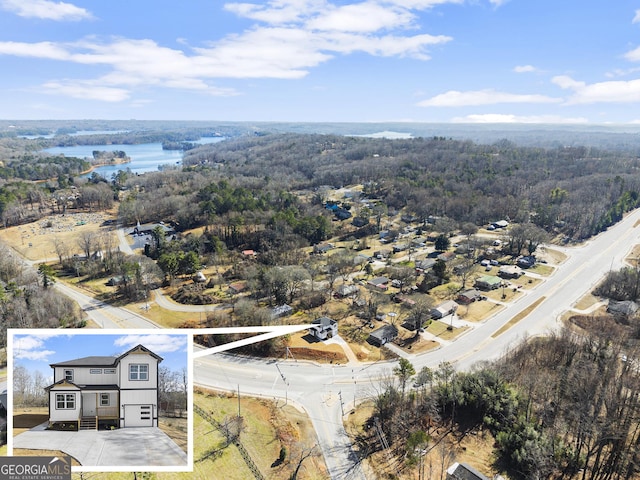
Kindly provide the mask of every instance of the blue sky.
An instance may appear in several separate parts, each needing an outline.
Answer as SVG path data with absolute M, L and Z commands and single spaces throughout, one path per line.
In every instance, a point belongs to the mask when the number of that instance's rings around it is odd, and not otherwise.
M 154 119 L 256 121 L 412 121 L 421 122 L 640 123 L 640 0 L 369 0 L 354 2 L 323 0 L 282 0 L 246 2 L 193 0 L 181 2 L 163 0 L 103 1 L 0 0 L 0 115 L 7 119 Z
M 40 371 L 47 377 L 52 377 L 51 364 L 89 356 L 117 356 L 140 344 L 143 345 L 164 359 L 160 365 L 175 371 L 187 366 L 187 351 L 190 338 L 183 333 L 177 334 L 162 333 L 158 334 L 123 332 L 119 334 L 105 334 L 95 331 L 72 334 L 67 333 L 62 334 L 53 330 L 39 331 L 27 334 L 15 334 L 10 343 L 13 355 L 14 366 L 19 365 L 24 367 L 31 372 Z

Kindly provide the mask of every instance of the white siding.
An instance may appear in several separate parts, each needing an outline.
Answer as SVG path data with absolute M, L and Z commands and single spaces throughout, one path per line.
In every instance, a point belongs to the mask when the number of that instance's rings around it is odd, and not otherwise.
M 54 422 L 73 421 L 78 421 L 81 406 L 80 393 L 78 390 L 74 391 L 67 389 L 58 389 L 52 388 L 49 393 L 50 409 L 50 421 Z M 57 407 L 56 394 L 69 395 L 74 395 L 74 400 L 75 408 L 71 409 L 58 409 Z
M 134 388 L 136 389 L 157 388 L 157 359 L 150 355 L 145 353 L 136 353 L 134 352 L 121 359 L 120 365 L 120 379 L 119 386 L 123 389 Z M 148 365 L 148 380 L 129 380 L 129 366 L 132 364 L 139 364 Z
M 86 384 L 91 385 L 106 385 L 117 384 L 118 376 L 118 368 L 115 368 L 116 373 L 112 374 L 104 374 L 105 367 L 55 367 L 54 382 L 56 382 L 65 378 L 64 374 L 65 370 L 73 370 L 73 382 L 82 385 Z M 103 372 L 100 374 L 92 374 L 89 372 L 93 369 L 98 369 Z

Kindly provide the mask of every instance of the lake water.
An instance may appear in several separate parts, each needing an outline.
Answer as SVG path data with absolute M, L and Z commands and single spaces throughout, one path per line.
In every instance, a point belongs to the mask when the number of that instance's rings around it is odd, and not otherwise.
M 63 154 L 68 157 L 88 158 L 93 158 L 93 150 L 108 151 L 112 151 L 119 150 L 123 151 L 131 158 L 131 162 L 126 164 L 97 167 L 93 170 L 110 181 L 112 175 L 120 170 L 125 170 L 128 168 L 134 173 L 140 174 L 153 171 L 158 171 L 158 166 L 174 166 L 182 163 L 183 152 L 174 150 L 162 150 L 162 143 L 151 143 L 147 144 L 127 145 L 120 144 L 102 145 L 80 145 L 64 147 L 55 147 L 44 150 L 48 153 L 55 155 Z M 215 143 L 223 140 L 223 137 L 203 137 L 196 143 Z

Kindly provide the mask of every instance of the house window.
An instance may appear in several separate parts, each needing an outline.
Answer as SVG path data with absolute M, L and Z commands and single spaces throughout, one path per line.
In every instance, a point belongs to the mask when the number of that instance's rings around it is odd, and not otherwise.
M 75 409 L 75 394 L 56 394 L 56 409 Z
M 110 395 L 107 393 L 101 393 L 100 396 L 100 406 L 109 406 L 110 404 Z
M 116 369 L 110 368 L 108 369 L 104 369 L 104 373 L 107 374 L 114 374 L 116 373 Z
M 102 369 L 99 369 L 94 368 L 90 369 L 90 374 L 102 374 Z
M 72 369 L 67 369 L 65 370 L 64 371 L 64 376 L 65 380 L 69 382 L 73 382 L 73 377 L 74 377 Z
M 134 381 L 146 381 L 149 379 L 148 370 L 148 364 L 130 364 L 129 367 L 129 380 Z

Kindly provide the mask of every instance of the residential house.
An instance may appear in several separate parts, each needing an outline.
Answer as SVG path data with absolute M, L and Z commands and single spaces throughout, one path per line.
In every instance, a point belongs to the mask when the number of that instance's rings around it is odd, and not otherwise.
M 318 254 L 324 254 L 326 253 L 333 248 L 334 248 L 333 244 L 329 243 L 325 243 L 323 244 L 318 244 L 313 246 L 313 253 Z
M 369 343 L 371 343 L 380 346 L 392 341 L 398 336 L 398 329 L 393 325 L 385 325 L 371 332 L 368 338 Z
M 352 221 L 352 225 L 358 228 L 360 228 L 365 226 L 369 224 L 369 220 L 368 218 L 360 217 L 355 217 Z
M 389 258 L 389 257 L 392 253 L 392 251 L 387 249 L 382 249 L 384 250 L 374 251 L 373 256 L 375 258 L 381 260 Z
M 418 272 L 424 272 L 430 269 L 435 265 L 436 261 L 434 258 L 424 258 L 426 259 L 416 261 L 415 263 L 415 267 Z
M 311 322 L 311 326 L 308 332 L 313 336 L 321 340 L 326 340 L 335 336 L 338 335 L 338 322 L 328 317 L 321 317 Z
M 509 224 L 509 222 L 505 220 L 499 220 L 501 221 L 497 221 L 490 224 L 489 228 L 486 229 L 490 230 L 493 230 L 502 228 L 506 228 Z
M 489 478 L 478 471 L 469 465 L 465 463 L 460 463 L 456 462 L 450 466 L 447 470 L 446 480 L 490 480 Z
M 635 314 L 639 307 L 638 304 L 632 301 L 619 301 L 609 300 L 607 308 L 607 312 L 613 315 L 625 316 L 625 317 Z
M 163 359 L 141 344 L 118 356 L 91 356 L 52 364 L 54 383 L 46 388 L 49 398 L 49 424 L 59 423 L 75 424 L 78 429 L 96 429 L 100 426 L 131 427 L 158 427 L 158 365 Z
M 536 260 L 535 256 L 530 255 L 528 256 L 523 256 L 518 258 L 516 262 L 519 267 L 524 268 L 530 268 L 534 266 L 535 266 Z
M 491 290 L 499 288 L 502 284 L 502 280 L 496 276 L 486 275 L 476 279 L 474 286 L 478 289 L 483 290 Z
M 169 236 L 176 233 L 174 228 L 165 224 L 164 222 L 154 223 L 148 223 L 140 225 L 139 221 L 130 233 L 132 235 L 151 235 L 154 230 L 158 228 L 163 232 L 165 236 Z
M 520 267 L 516 265 L 502 265 L 499 270 L 498 275 L 503 278 L 510 279 L 514 278 L 516 279 L 523 275 L 524 273 Z
M 359 290 L 358 286 L 356 285 L 346 285 L 344 284 L 339 286 L 336 290 L 336 296 L 343 298 L 351 296 L 358 294 Z
M 344 220 L 348 219 L 352 217 L 352 214 L 348 210 L 343 208 L 340 208 L 334 211 L 334 213 L 335 217 L 339 220 Z
M 417 237 L 411 240 L 411 244 L 415 247 L 423 247 L 426 245 L 427 241 L 427 237 L 423 236 L 421 237 Z
M 248 289 L 248 285 L 247 282 L 243 281 L 237 281 L 239 282 L 234 282 L 228 285 L 228 291 L 231 295 L 235 295 L 244 292 Z
M 409 308 L 413 308 L 416 304 L 416 301 L 406 296 L 402 295 L 395 295 L 393 300 L 397 303 L 401 304 Z
M 460 304 L 467 305 L 479 300 L 483 297 L 482 293 L 476 289 L 468 289 L 458 295 L 456 302 Z
M 456 257 L 456 253 L 453 251 L 447 251 L 441 253 L 437 255 L 437 259 L 442 261 L 447 262 L 454 259 Z
M 274 319 L 280 318 L 291 315 L 293 312 L 293 308 L 287 304 L 283 304 L 272 308 L 270 314 L 271 320 L 276 320 Z
M 409 250 L 409 244 L 405 243 L 399 243 L 401 244 L 397 244 L 393 245 L 393 252 L 396 253 L 406 251 L 408 248 Z
M 376 277 L 376 278 L 369 280 L 367 283 L 368 286 L 378 290 L 381 290 L 386 291 L 388 288 L 388 283 L 391 281 L 386 277 Z
M 457 309 L 459 305 L 455 301 L 451 300 L 447 300 L 437 306 L 431 310 L 431 316 L 436 319 L 440 319 L 446 317 L 446 316 L 454 313 Z

